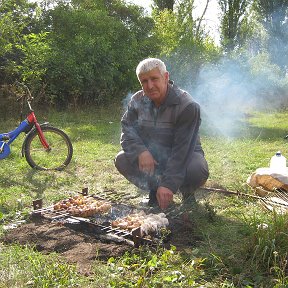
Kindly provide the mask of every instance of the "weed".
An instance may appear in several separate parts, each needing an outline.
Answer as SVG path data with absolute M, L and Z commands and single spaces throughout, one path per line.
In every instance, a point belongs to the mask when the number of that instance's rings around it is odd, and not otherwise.
M 201 278 L 204 259 L 196 258 L 185 263 L 181 259 L 180 254 L 176 252 L 176 247 L 171 246 L 171 249 L 162 249 L 160 246 L 153 252 L 145 246 L 136 251 L 126 253 L 122 258 L 117 260 L 113 258 L 109 259 L 108 264 L 110 267 L 113 278 L 110 283 L 111 287 L 192 287 L 189 285 L 196 285 Z

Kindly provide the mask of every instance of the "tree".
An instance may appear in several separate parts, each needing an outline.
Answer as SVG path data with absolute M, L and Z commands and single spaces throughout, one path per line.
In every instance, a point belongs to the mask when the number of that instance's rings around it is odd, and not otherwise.
M 36 5 L 30 3 L 26 0 L 3 0 L 0 7 L 0 79 L 0 84 L 12 82 L 14 78 L 18 78 L 17 71 L 17 66 L 22 64 L 19 62 L 21 54 L 21 50 L 19 50 L 19 46 L 23 43 L 25 34 L 27 35 L 35 30 L 36 23 L 35 14 Z
M 188 87 L 195 84 L 200 67 L 206 62 L 217 60 L 220 51 L 206 33 L 201 25 L 201 19 L 203 19 L 204 15 L 200 15 L 200 20 L 197 21 L 193 18 L 194 0 L 183 0 L 175 9 L 175 11 L 165 10 L 155 13 L 154 11 L 155 27 L 155 32 L 161 44 L 161 52 L 160 56 L 166 60 L 172 78 L 179 84 L 184 87 Z
M 260 21 L 264 28 L 268 34 L 268 39 L 267 43 L 266 48 L 270 55 L 272 62 L 278 65 L 282 71 L 283 75 L 287 74 L 288 62 L 288 0 L 256 0 L 254 4 L 254 9 L 259 13 L 260 17 Z
M 247 28 L 246 22 L 248 21 L 246 16 L 248 12 L 248 8 L 251 3 L 251 0 L 219 0 L 218 2 L 220 7 L 223 14 L 221 21 L 221 43 L 226 51 L 233 51 L 234 48 L 242 45 L 245 40 L 245 34 L 240 31 L 243 27 Z
M 93 103 L 104 104 L 115 98 L 122 99 L 125 94 L 136 86 L 137 81 L 134 70 L 137 63 L 145 57 L 154 53 L 157 48 L 151 35 L 153 23 L 150 19 L 143 15 L 142 11 L 137 5 L 123 6 L 122 1 L 111 1 L 106 5 L 94 5 L 93 1 L 78 1 L 73 5 L 62 4 L 55 7 L 49 14 L 50 39 L 52 50 L 46 76 L 47 86 L 52 100 L 64 106 L 69 104 L 89 104 Z
M 29 86 L 34 87 L 39 86 L 43 79 L 46 73 L 47 69 L 47 61 L 49 58 L 51 47 L 47 39 L 49 32 L 37 33 L 39 34 L 32 33 L 23 36 L 23 43 L 16 46 L 21 52 L 21 57 L 19 58 L 21 63 L 18 67 L 18 74 L 21 75 L 21 79 L 29 85 Z
M 153 3 L 154 1 L 155 8 L 159 10 L 160 11 L 162 11 L 166 9 L 172 11 L 173 11 L 174 6 L 175 2 L 175 0 L 154 0 Z

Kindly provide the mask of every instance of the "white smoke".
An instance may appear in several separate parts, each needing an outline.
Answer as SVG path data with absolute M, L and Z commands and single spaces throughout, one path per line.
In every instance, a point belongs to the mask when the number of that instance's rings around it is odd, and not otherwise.
M 283 83 L 280 83 L 280 75 L 275 75 L 273 68 L 269 71 L 268 67 L 264 68 L 256 74 L 253 74 L 252 63 L 244 63 L 237 60 L 223 59 L 216 64 L 209 64 L 201 69 L 197 83 L 193 88 L 187 89 L 192 95 L 195 100 L 201 105 L 202 113 L 202 118 L 209 122 L 209 127 L 213 129 L 216 134 L 228 137 L 237 137 L 239 132 L 244 124 L 244 117 L 255 110 L 268 108 L 280 108 L 287 95 L 281 87 L 283 88 Z

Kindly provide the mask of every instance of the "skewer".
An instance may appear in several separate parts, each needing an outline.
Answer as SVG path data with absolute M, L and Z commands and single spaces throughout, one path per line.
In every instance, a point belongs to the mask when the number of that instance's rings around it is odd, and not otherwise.
M 265 204 L 268 205 L 273 208 L 271 205 L 277 206 L 288 209 L 288 201 L 288 196 L 287 196 L 283 193 L 280 192 L 278 188 L 276 189 L 275 187 L 274 191 L 278 191 L 276 195 L 277 196 L 279 196 L 279 199 L 284 201 L 282 202 L 271 199 L 271 196 L 267 196 L 263 197 L 254 195 L 247 194 L 234 191 L 228 191 L 230 190 L 211 188 L 204 187 L 200 189 L 203 189 L 208 191 L 212 191 L 227 194 L 233 195 L 242 196 L 248 197 L 260 200 L 260 201 L 264 201 Z M 280 199 L 281 196 L 282 199 Z M 283 202 L 287 202 L 287 203 L 285 203 Z
M 33 210 L 32 213 L 39 213 L 48 211 L 52 211 L 53 207 L 53 205 L 43 208 Z
M 288 197 L 287 192 L 282 190 L 283 189 L 275 189 L 275 190 L 278 196 L 279 195 L 281 198 L 284 198 L 282 199 L 288 202 Z

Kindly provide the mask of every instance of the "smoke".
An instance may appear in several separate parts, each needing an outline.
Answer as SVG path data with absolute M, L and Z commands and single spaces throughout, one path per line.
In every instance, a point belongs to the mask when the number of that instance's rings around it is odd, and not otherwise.
M 188 91 L 196 101 L 200 104 L 202 113 L 202 129 L 204 133 L 222 136 L 232 138 L 243 136 L 243 132 L 248 124 L 247 118 L 255 111 L 278 109 L 288 105 L 288 79 L 278 65 L 272 63 L 267 52 L 259 53 L 255 55 L 244 53 L 237 58 L 232 58 L 224 57 L 216 63 L 208 63 L 202 66 L 197 76 L 197 80 L 192 81 L 196 74 L 193 68 L 193 63 L 185 63 L 190 68 L 186 69 L 178 65 L 176 70 L 171 64 L 168 58 L 166 64 L 172 67 L 171 79 L 175 80 L 175 84 Z M 125 109 L 132 95 L 130 92 L 123 101 L 123 108 Z M 191 71 L 190 76 L 183 78 L 183 70 Z
M 129 92 L 126 96 L 122 101 L 122 105 L 124 112 L 127 108 L 128 104 L 130 101 L 133 95 L 133 93 Z
M 285 85 L 281 79 L 280 73 L 275 73 L 275 66 L 271 65 L 260 65 L 261 69 L 254 73 L 255 67 L 260 64 L 256 61 L 247 61 L 231 59 L 223 59 L 216 64 L 208 64 L 203 67 L 200 72 L 196 84 L 187 89 L 196 101 L 201 105 L 202 113 L 202 118 L 208 123 L 206 123 L 215 134 L 222 135 L 226 137 L 237 137 L 245 124 L 245 117 L 255 110 L 270 109 L 281 107 L 286 98 Z

